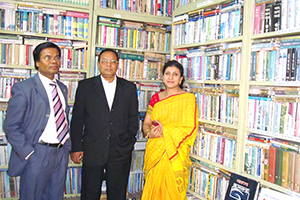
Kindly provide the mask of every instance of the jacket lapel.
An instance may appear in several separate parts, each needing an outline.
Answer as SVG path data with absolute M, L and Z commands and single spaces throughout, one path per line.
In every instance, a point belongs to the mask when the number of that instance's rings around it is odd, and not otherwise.
M 115 95 L 113 103 L 112 108 L 114 108 L 114 105 L 118 103 L 118 101 L 121 97 L 125 90 L 124 85 L 122 81 L 121 82 L 119 77 L 117 77 L 117 82 Z
M 107 107 L 108 108 L 109 108 L 108 103 L 106 98 L 104 89 L 100 76 L 96 76 L 98 77 L 95 77 L 94 82 L 94 87 L 97 93 L 99 94 L 100 98 Z
M 33 82 L 37 91 L 41 96 L 42 98 L 45 102 L 47 106 L 48 109 L 49 107 L 49 102 L 47 94 L 45 89 L 37 73 L 33 78 Z

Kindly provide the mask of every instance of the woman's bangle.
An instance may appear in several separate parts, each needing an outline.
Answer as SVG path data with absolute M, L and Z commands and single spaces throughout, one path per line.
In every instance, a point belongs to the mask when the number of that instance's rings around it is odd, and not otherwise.
M 148 130 L 146 133 L 146 134 L 145 138 L 149 139 L 149 135 L 151 132 L 151 130 Z

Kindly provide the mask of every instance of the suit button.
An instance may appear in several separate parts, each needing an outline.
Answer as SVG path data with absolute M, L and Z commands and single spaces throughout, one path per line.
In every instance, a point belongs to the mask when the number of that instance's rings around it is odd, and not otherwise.
M 112 135 L 108 135 L 107 138 L 109 140 L 111 136 Z
M 113 125 L 112 121 L 111 123 L 110 121 L 110 125 Z
M 46 114 L 47 119 L 49 116 L 49 114 Z

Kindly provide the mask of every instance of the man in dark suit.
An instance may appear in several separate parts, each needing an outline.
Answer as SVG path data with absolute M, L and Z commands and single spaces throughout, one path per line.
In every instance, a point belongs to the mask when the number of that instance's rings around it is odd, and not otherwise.
M 116 76 L 116 72 L 118 68 L 118 53 L 108 48 L 100 53 L 98 63 L 98 68 L 101 75 L 86 80 L 80 81 L 77 89 L 71 124 L 71 134 L 72 148 L 71 159 L 76 163 L 80 163 L 83 159 L 82 178 L 82 183 L 81 200 L 99 200 L 101 193 L 101 185 L 105 174 L 107 189 L 107 196 L 108 200 L 126 200 L 126 191 L 131 161 L 131 154 L 133 149 L 138 128 L 138 105 L 136 89 L 134 84 Z
M 35 66 L 38 72 L 35 76 L 19 83 L 14 84 L 12 91 L 12 96 L 9 102 L 6 117 L 4 123 L 4 128 L 8 141 L 12 146 L 12 150 L 9 162 L 8 173 L 11 176 L 20 176 L 20 200 L 62 200 L 68 162 L 68 158 L 71 146 L 69 137 L 69 133 L 67 117 L 69 112 L 67 102 L 67 87 L 59 81 L 55 79 L 55 74 L 59 72 L 61 52 L 58 46 L 50 42 L 40 43 L 34 50 L 33 54 Z M 55 111 L 60 112 L 59 121 L 61 126 L 59 128 L 56 120 L 58 116 Z M 53 99 L 54 92 L 56 96 Z M 54 106 L 59 105 L 59 107 Z

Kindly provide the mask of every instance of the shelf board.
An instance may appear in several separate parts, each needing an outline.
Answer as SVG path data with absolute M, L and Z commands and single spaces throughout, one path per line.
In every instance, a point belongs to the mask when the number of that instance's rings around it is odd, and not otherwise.
M 251 129 L 247 128 L 247 132 L 249 132 L 261 135 L 268 136 L 276 138 L 290 141 L 295 142 L 296 142 L 300 143 L 300 137 L 296 137 L 282 134 L 278 133 L 279 134 L 272 133 L 265 131 Z
M 96 10 L 95 8 L 95 13 L 96 17 L 101 16 L 115 18 L 119 19 L 126 20 L 141 22 L 146 22 L 158 24 L 171 25 L 172 23 L 172 18 L 170 17 L 155 16 L 148 14 L 131 12 L 127 11 L 123 11 L 106 8 L 97 8 Z
M 191 154 L 190 153 L 190 157 L 191 157 L 197 160 L 204 162 L 208 164 L 216 167 L 219 168 L 223 169 L 230 172 L 234 172 L 236 171 L 232 168 L 230 168 L 218 163 L 205 159 L 197 155 Z
M 153 80 L 139 79 L 125 79 L 132 82 L 141 82 L 156 83 L 162 83 L 162 80 Z
M 243 36 L 240 36 L 236 37 L 228 38 L 224 39 L 220 39 L 208 41 L 201 43 L 203 42 L 190 44 L 181 45 L 177 45 L 173 46 L 173 49 L 177 49 L 188 48 L 193 48 L 201 46 L 205 46 L 209 45 L 222 43 L 226 43 L 241 42 L 243 38 Z
M 100 48 L 108 48 L 118 50 L 126 51 L 139 52 L 147 52 L 151 53 L 166 54 L 170 54 L 170 52 L 160 51 L 146 50 L 140 49 L 126 48 L 122 47 L 108 46 L 99 45 L 95 45 L 96 49 L 97 47 Z
M 0 171 L 6 171 L 8 169 L 8 165 L 1 165 L 0 167 Z
M 214 125 L 225 127 L 234 129 L 238 129 L 238 126 L 237 125 L 233 125 L 225 123 L 218 122 L 210 120 L 204 119 L 199 119 L 199 122 L 201 122 Z
M 214 84 L 229 85 L 240 85 L 240 81 L 226 81 L 210 80 L 187 80 L 184 82 L 191 84 Z
M 224 0 L 206 0 L 204 1 L 198 1 L 181 6 L 178 7 L 174 9 L 173 14 L 173 16 L 175 16 L 183 14 L 194 11 L 199 10 L 203 8 L 212 7 L 210 6 L 218 5 L 224 3 Z
M 0 98 L 0 102 L 5 103 L 6 103 L 10 100 L 5 98 L 4 98 Z
M 36 0 L 22 0 L 17 2 L 18 4 L 22 3 L 28 5 L 34 5 L 41 6 L 47 8 L 56 8 L 56 10 L 59 6 L 59 9 L 68 10 L 76 11 L 81 12 L 89 12 L 89 5 L 82 5 L 69 3 L 65 3 L 56 1 Z
M 242 171 L 241 175 L 251 179 L 255 180 L 259 182 L 264 186 L 266 186 L 273 189 L 287 194 L 288 189 L 287 191 L 287 189 L 283 187 L 269 182 L 254 176 L 247 174 L 243 172 Z
M 190 190 L 187 190 L 187 192 L 198 198 L 202 200 L 206 200 L 207 199 L 194 192 Z
M 60 68 L 59 72 L 74 72 L 87 73 L 87 70 L 85 69 L 70 69 Z
M 66 40 L 83 41 L 88 41 L 88 38 L 84 38 L 68 36 L 59 35 L 45 34 L 38 33 L 32 32 L 28 32 L 18 31 L 2 30 L 1 28 L 0 33 L 3 34 L 19 35 L 24 36 L 31 36 L 38 37 L 49 38 L 62 39 Z
M 262 39 L 276 37 L 282 37 L 289 36 L 298 35 L 300 34 L 300 30 L 299 28 L 296 30 L 283 30 L 277 31 L 266 33 L 259 34 L 253 35 L 251 37 L 252 40 L 258 39 Z
M 299 87 L 300 86 L 300 82 L 298 81 L 249 81 L 249 85 L 253 86 L 257 85 L 258 86 L 281 86 L 283 87 L 288 86 L 292 86 Z
M 21 69 L 31 69 L 31 70 L 36 68 L 34 66 L 30 66 L 18 65 L 14 65 L 0 64 L 0 67 L 3 68 L 9 68 L 16 69 L 14 68 Z

